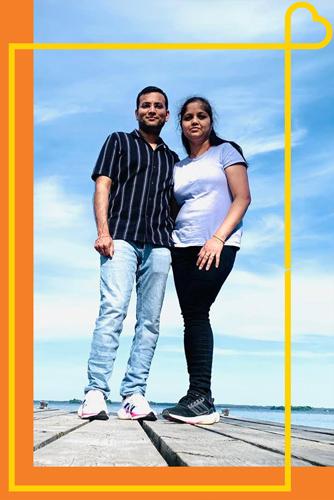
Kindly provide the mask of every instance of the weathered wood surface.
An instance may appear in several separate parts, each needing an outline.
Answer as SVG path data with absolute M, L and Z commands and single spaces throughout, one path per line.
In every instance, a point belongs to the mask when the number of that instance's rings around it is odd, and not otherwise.
M 34 424 L 34 451 L 53 442 L 66 434 L 75 430 L 76 429 L 89 424 L 88 421 L 79 420 L 76 414 L 62 413 L 55 414 L 53 413 L 48 416 L 45 413 L 44 418 L 36 418 Z
M 262 430 L 252 428 L 250 423 L 246 428 L 236 425 L 230 420 L 222 418 L 222 421 L 217 424 L 212 428 L 210 428 L 210 432 L 240 440 L 265 449 L 284 454 L 284 429 L 282 425 L 281 429 L 281 434 L 275 432 L 268 426 L 263 426 Z M 297 437 L 295 437 L 295 429 L 292 429 L 292 458 L 309 462 L 309 465 L 325 465 L 327 466 L 334 465 L 334 447 L 332 444 L 308 439 L 307 435 L 302 436 L 299 432 Z
M 87 422 L 63 436 L 47 445 L 39 448 L 34 454 L 34 466 L 167 466 L 166 462 L 153 445 L 137 421 L 119 421 L 114 415 L 107 421 L 99 421 Z M 73 417 L 71 425 L 83 423 L 75 414 L 67 417 Z M 64 425 L 64 416 L 60 416 L 55 428 Z M 50 419 L 45 419 L 46 429 L 48 432 Z
M 197 426 L 171 422 L 162 419 L 152 422 L 120 421 L 113 414 L 108 421 L 81 421 L 76 414 L 60 410 L 42 410 L 36 412 L 34 425 L 35 441 L 34 466 L 221 466 L 284 466 L 284 426 L 276 423 L 266 423 L 259 421 L 221 417 L 220 423 L 210 426 Z M 292 466 L 334 465 L 334 430 L 292 426 Z
M 293 438 L 300 438 L 316 442 L 334 444 L 334 429 L 320 428 L 296 425 L 291 425 L 291 434 Z M 284 425 L 276 422 L 266 422 L 258 420 L 250 420 L 238 417 L 239 418 L 229 417 L 221 417 L 219 421 L 236 426 L 261 430 L 284 435 L 285 433 Z
M 326 442 L 334 445 L 334 429 L 317 428 L 313 427 L 292 425 L 292 436 L 296 438 L 300 437 L 304 439 L 312 440 L 316 442 Z M 284 435 L 284 427 L 282 424 L 274 422 L 264 422 L 256 420 L 248 420 L 241 418 L 221 417 L 221 422 L 230 423 L 234 423 L 232 425 L 261 430 L 266 430 L 275 433 Z
M 53 410 L 44 409 L 42 410 L 34 410 L 34 420 L 44 419 L 48 419 L 55 416 L 66 415 L 71 414 L 76 415 L 76 412 L 70 412 L 65 410 L 51 409 Z
M 218 431 L 220 423 L 210 426 L 195 426 L 159 420 L 155 422 L 144 422 L 143 426 L 163 456 L 167 457 L 168 465 L 189 466 L 272 466 L 280 467 L 284 465 L 284 456 L 271 446 L 265 448 L 238 437 L 235 433 L 228 435 Z M 292 459 L 293 466 L 306 466 L 310 464 L 302 460 Z

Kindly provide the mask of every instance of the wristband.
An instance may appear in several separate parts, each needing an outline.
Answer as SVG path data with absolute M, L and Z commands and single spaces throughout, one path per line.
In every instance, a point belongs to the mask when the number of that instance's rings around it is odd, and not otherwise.
M 223 244 L 225 243 L 226 239 L 223 239 L 215 234 L 214 233 L 213 238 L 214 238 L 221 242 Z

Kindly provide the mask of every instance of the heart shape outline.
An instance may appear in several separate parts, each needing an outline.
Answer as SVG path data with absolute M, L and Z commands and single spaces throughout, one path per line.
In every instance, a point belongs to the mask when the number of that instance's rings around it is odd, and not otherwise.
M 317 50 L 323 48 L 330 43 L 333 36 L 333 29 L 331 23 L 324 17 L 319 15 L 317 10 L 312 4 L 305 2 L 296 2 L 289 7 L 286 12 L 285 17 L 285 43 L 286 49 L 303 50 Z M 326 36 L 322 41 L 318 42 L 292 43 L 292 15 L 299 9 L 306 9 L 311 13 L 313 22 L 322 24 L 326 30 Z

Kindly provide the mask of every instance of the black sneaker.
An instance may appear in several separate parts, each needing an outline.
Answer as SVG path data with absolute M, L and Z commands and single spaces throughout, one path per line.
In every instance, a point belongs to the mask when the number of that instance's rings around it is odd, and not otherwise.
M 213 399 L 209 399 L 199 394 L 189 393 L 181 399 L 176 406 L 169 408 L 163 410 L 162 415 L 165 418 L 169 420 L 182 422 L 192 424 L 213 424 L 219 422 L 219 413 L 217 412 L 213 403 Z

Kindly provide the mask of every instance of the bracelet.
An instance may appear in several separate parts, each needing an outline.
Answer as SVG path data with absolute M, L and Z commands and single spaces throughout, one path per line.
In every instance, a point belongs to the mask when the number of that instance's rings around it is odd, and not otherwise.
M 214 238 L 221 242 L 223 244 L 225 243 L 226 239 L 223 239 L 218 236 L 215 234 L 214 233 L 213 238 Z

